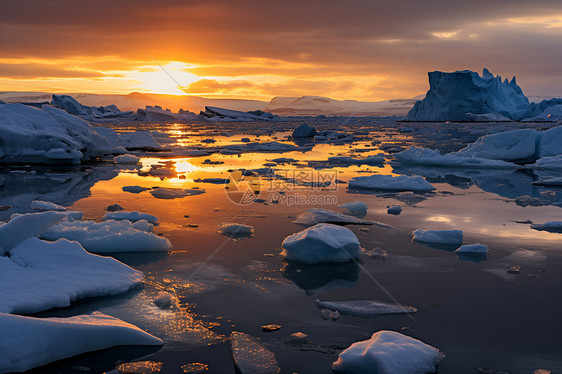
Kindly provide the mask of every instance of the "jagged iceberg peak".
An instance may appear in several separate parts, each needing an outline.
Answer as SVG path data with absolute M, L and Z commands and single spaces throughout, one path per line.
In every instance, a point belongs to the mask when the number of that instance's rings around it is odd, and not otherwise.
M 408 120 L 423 121 L 460 121 L 467 120 L 467 113 L 474 114 L 483 114 L 496 113 L 511 120 L 520 120 L 528 114 L 530 104 L 528 99 L 516 83 L 515 76 L 509 83 L 506 78 L 503 82 L 501 76 L 494 76 L 488 69 L 484 68 L 482 76 L 475 72 L 468 70 L 456 71 L 451 73 L 436 71 L 428 73 L 429 77 L 430 88 L 423 100 L 417 102 L 408 114 Z

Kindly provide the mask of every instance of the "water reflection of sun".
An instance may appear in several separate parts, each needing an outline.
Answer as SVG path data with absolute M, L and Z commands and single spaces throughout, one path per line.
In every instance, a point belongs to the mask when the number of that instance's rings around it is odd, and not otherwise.
M 176 162 L 175 167 L 177 173 L 189 173 L 197 170 L 200 168 L 185 160 L 183 161 Z

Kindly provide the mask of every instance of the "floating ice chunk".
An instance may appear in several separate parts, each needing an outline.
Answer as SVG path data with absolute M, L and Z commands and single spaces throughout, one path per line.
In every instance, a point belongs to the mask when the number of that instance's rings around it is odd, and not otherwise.
M 122 189 L 123 191 L 132 193 L 136 194 L 140 193 L 144 191 L 150 190 L 152 188 L 147 188 L 139 186 L 124 186 Z
M 519 196 L 515 199 L 515 203 L 520 206 L 524 207 L 531 206 L 539 206 L 544 205 L 542 201 L 540 199 L 526 195 L 522 195 L 524 196 Z
M 204 178 L 202 179 L 195 179 L 194 182 L 201 183 L 220 184 L 228 184 L 230 183 L 230 179 L 228 178 Z
M 508 131 L 481 137 L 475 142 L 457 152 L 452 154 L 457 156 L 490 159 L 507 161 L 528 162 L 534 162 L 536 158 L 537 148 L 540 137 L 540 133 L 532 129 L 522 129 L 518 130 Z
M 218 224 L 217 229 L 217 233 L 223 236 L 227 236 L 233 239 L 248 238 L 254 236 L 254 230 L 253 226 L 251 226 L 228 222 Z
M 0 163 L 53 163 L 76 164 L 94 157 L 102 156 L 112 150 L 108 140 L 100 135 L 85 121 L 62 110 L 46 105 L 40 109 L 20 104 L 5 104 L 0 106 Z
M 549 221 L 551 222 L 546 222 L 543 224 L 533 224 L 532 223 L 531 228 L 538 231 L 546 231 L 554 233 L 562 233 L 562 221 Z
M 295 129 L 292 134 L 292 138 L 308 138 L 313 137 L 317 133 L 316 129 L 312 127 L 307 125 L 306 123 L 303 123 L 296 128 Z
M 114 204 L 107 206 L 105 209 L 108 211 L 113 212 L 118 211 L 122 211 L 124 208 L 118 204 Z
M 0 246 L 5 252 L 10 253 L 10 250 L 28 238 L 38 236 L 50 227 L 56 224 L 64 218 L 65 218 L 65 214 L 61 212 L 47 211 L 48 212 L 24 214 L 20 215 L 18 214 L 13 216 L 9 222 L 0 226 Z
M 343 227 L 331 224 L 321 223 L 289 236 L 285 238 L 282 244 L 283 251 L 280 253 L 284 258 L 309 264 L 333 262 L 346 262 L 354 258 L 359 258 L 362 254 L 359 241 L 352 231 Z
M 518 165 L 500 160 L 494 160 L 486 158 L 463 156 L 453 153 L 441 155 L 440 151 L 414 147 L 393 155 L 396 161 L 406 165 L 419 165 L 439 167 L 478 169 L 517 169 L 521 167 Z
M 375 225 L 386 228 L 392 228 L 392 226 L 382 223 L 374 221 L 361 219 L 356 217 L 333 211 L 319 208 L 313 208 L 306 211 L 298 216 L 293 222 L 294 223 L 306 226 L 313 226 L 321 223 L 344 224 L 371 225 Z
M 364 217 L 367 213 L 368 209 L 368 205 L 365 203 L 361 201 L 352 201 L 338 206 L 344 209 L 345 209 L 353 215 L 360 218 Z
M 61 239 L 52 243 L 33 238 L 29 238 L 12 249 L 9 257 L 0 257 L 0 312 L 26 314 L 35 313 L 57 307 L 67 307 L 72 301 L 82 298 L 124 293 L 143 281 L 143 274 L 112 258 L 99 256 L 86 252 L 79 243 Z
M 205 190 L 195 189 L 168 188 L 159 188 L 151 189 L 150 194 L 154 197 L 160 199 L 173 199 L 180 198 L 202 194 L 206 192 Z
M 96 253 L 129 252 L 164 251 L 169 250 L 172 246 L 168 239 L 154 234 L 150 232 L 153 225 L 144 220 L 138 220 L 134 224 L 127 220 L 118 221 L 112 220 L 107 220 L 102 222 L 88 221 L 72 221 L 74 222 L 63 221 L 58 224 L 53 226 L 41 234 L 41 238 L 52 241 L 62 238 L 79 242 L 86 250 Z
M 369 340 L 354 343 L 340 354 L 337 361 L 333 363 L 332 368 L 336 373 L 357 374 L 373 373 L 382 374 L 422 374 L 436 372 L 437 364 L 445 357 L 438 349 L 411 337 L 392 331 L 383 330 L 374 333 Z
M 435 187 L 433 186 L 422 177 L 418 176 L 410 177 L 401 175 L 396 177 L 388 175 L 383 175 L 375 174 L 377 175 L 356 177 L 351 179 L 348 184 L 349 188 L 388 191 L 402 191 L 427 192 L 435 190 Z
M 166 309 L 171 307 L 173 302 L 173 295 L 167 292 L 159 292 L 153 301 L 156 306 L 161 309 Z
M 336 301 L 327 301 L 315 300 L 317 307 L 340 312 L 342 314 L 364 317 L 368 317 L 380 315 L 398 314 L 413 313 L 418 312 L 416 308 L 409 306 L 405 306 L 397 304 L 393 304 L 380 301 L 368 300 Z
M 540 142 L 538 146 L 538 158 L 548 157 L 562 155 L 562 126 L 557 126 L 546 131 L 541 134 L 540 138 Z M 560 107 L 562 108 L 562 104 Z
M 21 372 L 65 358 L 74 356 L 111 347 L 127 345 L 163 345 L 162 340 L 141 330 L 137 327 L 121 320 L 98 312 L 87 315 L 82 315 L 65 318 L 34 318 L 0 313 L 0 352 L 0 372 Z
M 138 220 L 132 224 L 132 227 L 136 229 L 148 232 L 152 232 L 153 228 L 154 228 L 154 224 L 150 223 L 146 220 Z
M 66 211 L 66 208 L 57 204 L 50 202 L 43 201 L 37 200 L 35 200 L 31 202 L 30 206 L 32 209 L 44 211 Z
M 118 163 L 119 164 L 138 164 L 140 160 L 140 158 L 130 154 L 125 154 L 114 157 L 114 162 Z
M 377 155 L 373 156 L 370 156 L 363 159 L 355 159 L 350 157 L 344 156 L 336 156 L 328 158 L 328 163 L 334 165 L 379 165 L 384 163 L 385 159 L 384 155 Z
M 130 212 L 126 211 L 118 211 L 116 212 L 109 212 L 104 215 L 102 219 L 105 220 L 115 220 L 117 221 L 122 220 L 126 220 L 134 222 L 141 220 L 145 220 L 155 225 L 159 219 L 159 218 L 153 215 L 146 213 L 141 213 L 134 211 Z
M 158 151 L 162 150 L 162 146 L 155 140 L 151 132 L 147 131 L 136 131 L 134 132 L 122 133 L 118 135 L 117 144 L 129 150 L 139 150 L 154 151 Z
M 431 230 L 417 229 L 411 233 L 413 241 L 430 244 L 441 245 L 445 245 L 456 246 L 456 248 L 462 245 L 463 239 L 463 232 L 460 230 Z
M 463 245 L 455 251 L 458 254 L 486 254 L 488 251 L 488 247 L 487 245 L 475 244 L 471 244 L 469 245 Z
M 266 348 L 255 338 L 245 333 L 234 331 L 229 338 L 231 346 L 234 363 L 241 374 L 276 374 L 280 372 L 280 369 L 273 353 Z
M 330 320 L 330 319 L 334 321 L 338 319 L 341 315 L 338 310 L 334 311 L 333 311 L 329 309 L 321 309 L 320 314 L 322 319 L 326 320 Z
M 401 205 L 394 205 L 396 206 L 392 206 L 388 207 L 387 212 L 388 214 L 395 215 L 400 215 L 402 211 L 402 209 Z
M 562 155 L 557 155 L 559 156 L 555 156 L 543 157 L 539 159 L 532 165 L 530 166 L 536 169 L 562 169 Z

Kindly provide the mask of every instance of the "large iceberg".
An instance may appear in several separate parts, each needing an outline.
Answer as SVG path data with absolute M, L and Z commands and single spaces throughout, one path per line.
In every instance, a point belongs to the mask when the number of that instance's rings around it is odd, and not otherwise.
M 112 147 L 108 139 L 96 132 L 87 122 L 60 109 L 47 105 L 37 108 L 20 104 L 0 104 L 0 163 L 76 164 L 112 152 Z
M 436 372 L 437 364 L 445 357 L 438 349 L 411 337 L 392 331 L 383 330 L 374 333 L 370 339 L 354 343 L 340 354 L 337 361 L 333 363 L 332 368 L 335 373 L 358 374 L 374 373 L 372 374 L 420 374 Z
M 127 119 L 132 119 L 132 112 L 130 111 L 124 112 L 120 111 L 116 105 L 112 105 L 96 107 L 92 107 L 84 105 L 71 96 L 65 95 L 59 95 L 53 94 L 51 104 L 53 106 L 62 109 L 71 114 L 90 121 L 100 121 L 112 118 Z
M 514 76 L 510 82 L 506 78 L 503 82 L 500 76 L 494 76 L 485 68 L 481 77 L 477 72 L 467 70 L 451 72 L 451 73 L 436 71 L 428 73 L 430 88 L 423 100 L 416 102 L 413 108 L 409 111 L 407 119 L 413 121 L 463 121 L 467 120 L 488 121 L 492 119 L 501 121 L 510 120 L 518 121 L 527 118 L 544 116 L 550 120 L 557 111 L 549 112 L 549 108 L 562 104 L 562 99 L 556 99 L 546 100 L 540 103 L 530 103 L 516 82 Z
M 55 361 L 80 354 L 117 346 L 130 345 L 163 345 L 162 340 L 143 331 L 137 327 L 121 320 L 98 312 L 87 315 L 82 315 L 65 318 L 36 318 L 0 313 L 0 369 L 0 373 L 21 372 Z

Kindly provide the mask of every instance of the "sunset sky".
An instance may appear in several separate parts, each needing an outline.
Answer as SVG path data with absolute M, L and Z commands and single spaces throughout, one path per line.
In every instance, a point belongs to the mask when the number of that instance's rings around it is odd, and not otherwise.
M 427 91 L 427 71 L 479 70 L 486 66 L 495 74 L 510 77 L 515 74 L 526 95 L 562 96 L 562 1 L 476 0 L 471 1 L 419 0 L 358 1 L 310 0 L 257 1 L 253 0 L 95 0 L 0 0 L 0 91 L 21 91 L 116 93 L 143 92 L 182 94 L 174 81 L 160 68 L 159 64 L 191 94 L 268 100 L 275 96 L 320 95 L 337 99 L 378 100 L 413 97 Z M 391 76 L 383 88 L 382 83 Z

